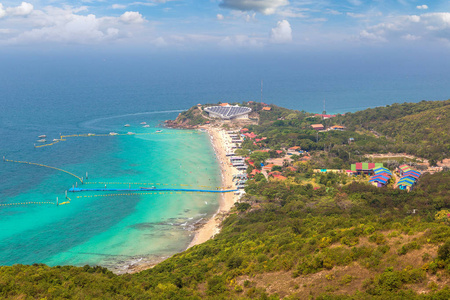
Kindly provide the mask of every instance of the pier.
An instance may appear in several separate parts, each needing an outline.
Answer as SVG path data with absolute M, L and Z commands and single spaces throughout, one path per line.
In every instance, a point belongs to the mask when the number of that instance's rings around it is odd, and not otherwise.
M 226 193 L 239 191 L 237 189 L 231 190 L 212 190 L 194 189 L 172 188 L 130 188 L 126 189 L 114 188 L 83 188 L 73 187 L 68 190 L 70 192 L 109 192 L 113 191 L 120 192 L 137 192 L 135 191 L 148 192 L 150 191 L 159 192 L 173 191 L 178 192 L 193 192 L 214 193 Z

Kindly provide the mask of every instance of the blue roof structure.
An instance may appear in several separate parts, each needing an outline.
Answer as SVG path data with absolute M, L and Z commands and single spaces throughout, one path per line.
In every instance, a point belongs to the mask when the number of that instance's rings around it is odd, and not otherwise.
M 387 174 L 392 175 L 392 173 L 389 169 L 382 167 L 377 167 L 379 168 L 374 168 L 373 170 L 375 174 L 384 173 L 389 173 Z

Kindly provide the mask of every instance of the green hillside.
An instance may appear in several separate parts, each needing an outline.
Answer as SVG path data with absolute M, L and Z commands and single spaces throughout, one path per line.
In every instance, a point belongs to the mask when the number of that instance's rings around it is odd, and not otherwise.
M 417 103 L 394 104 L 390 106 L 376 108 L 347 114 L 338 119 L 351 130 L 359 130 L 374 131 L 389 138 L 390 146 L 389 148 L 396 152 L 405 152 L 435 161 L 450 157 L 450 100 L 444 101 L 424 101 Z
M 248 129 L 259 137 L 244 142 L 242 152 L 259 162 L 248 169 L 249 173 L 270 157 L 281 156 L 275 150 L 300 145 L 308 154 L 292 155 L 290 165 L 275 168 L 286 178 L 279 180 L 259 174 L 247 182 L 246 194 L 223 222 L 221 232 L 213 239 L 171 257 L 150 269 L 136 274 L 116 275 L 102 267 L 50 267 L 43 265 L 20 265 L 0 267 L 0 298 L 7 299 L 297 299 L 450 299 L 450 171 L 423 174 L 411 193 L 393 188 L 391 183 L 381 189 L 369 184 L 366 176 L 349 176 L 344 173 L 330 173 L 314 172 L 316 168 L 349 169 L 349 163 L 360 161 L 366 153 L 384 153 L 388 151 L 404 150 L 425 157 L 431 154 L 433 159 L 448 157 L 450 101 L 436 101 L 393 105 L 389 107 L 372 109 L 323 121 L 311 114 L 279 108 L 272 105 L 272 110 L 260 112 L 259 125 L 249 125 Z M 309 125 L 320 122 L 327 126 L 342 123 L 348 127 L 346 131 L 315 132 Z M 253 104 L 254 110 L 261 109 L 260 104 Z M 269 152 L 253 151 L 270 148 Z

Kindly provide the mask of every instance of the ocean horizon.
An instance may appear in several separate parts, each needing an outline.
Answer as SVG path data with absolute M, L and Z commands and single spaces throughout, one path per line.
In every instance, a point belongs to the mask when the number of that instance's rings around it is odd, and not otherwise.
M 153 61 L 149 59 L 109 57 L 77 61 L 58 59 L 7 61 L 0 74 L 2 96 L 0 100 L 0 154 L 8 159 L 37 163 L 62 169 L 81 177 L 89 176 L 84 185 L 116 188 L 164 185 L 177 186 L 220 186 L 220 169 L 207 134 L 198 131 L 163 128 L 163 120 L 176 118 L 179 112 L 198 103 L 260 101 L 298 110 L 322 112 L 325 99 L 325 110 L 330 113 L 343 113 L 400 102 L 417 102 L 423 100 L 446 100 L 450 94 L 449 70 L 426 72 L 410 69 L 395 70 L 391 67 L 366 73 L 356 62 L 345 70 L 338 65 L 329 66 L 325 63 L 293 62 L 281 59 L 277 62 L 239 59 L 234 62 L 202 60 Z M 165 257 L 184 250 L 192 239 L 195 224 L 212 216 L 217 211 L 219 195 L 210 194 L 186 194 L 168 193 L 141 195 L 134 193 L 117 196 L 103 196 L 99 193 L 69 193 L 70 204 L 58 206 L 52 204 L 0 206 L 0 265 L 43 263 L 51 265 L 100 265 L 120 271 L 126 269 L 129 264 Z M 7 162 L 2 162 L 0 169 L 0 204 L 38 202 L 65 202 L 65 192 L 77 182 L 76 178 L 64 172 L 39 166 Z M 63 136 L 90 133 L 106 136 L 74 136 L 47 147 L 35 148 L 39 135 L 46 135 L 49 142 Z M 110 132 L 139 134 L 133 135 L 108 136 Z M 143 127 L 145 121 L 149 127 Z

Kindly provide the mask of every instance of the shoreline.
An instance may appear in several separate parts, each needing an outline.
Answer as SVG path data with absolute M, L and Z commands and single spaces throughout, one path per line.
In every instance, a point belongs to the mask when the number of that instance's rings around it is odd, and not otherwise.
M 220 196 L 219 203 L 219 207 L 216 213 L 202 226 L 195 231 L 194 237 L 187 249 L 205 242 L 214 237 L 216 234 L 220 232 L 220 225 L 225 216 L 229 213 L 234 204 L 238 200 L 238 196 L 234 195 L 234 193 L 225 193 Z M 199 127 L 206 130 L 212 143 L 216 156 L 219 161 L 222 179 L 222 187 L 229 187 L 233 186 L 233 171 L 232 167 L 227 160 L 224 137 L 222 136 L 223 132 L 221 129 L 208 126 L 209 127 Z
M 219 206 L 216 212 L 202 225 L 193 231 L 194 237 L 184 251 L 190 248 L 208 241 L 220 232 L 220 225 L 223 220 L 228 214 L 236 201 L 238 200 L 238 196 L 233 193 L 224 193 L 220 195 L 219 202 Z M 225 143 L 223 130 L 215 127 L 205 126 L 198 129 L 204 129 L 208 134 L 218 161 L 221 172 L 221 181 L 222 187 L 229 187 L 233 186 L 233 168 L 227 160 Z M 152 268 L 166 259 L 172 256 L 155 258 L 148 260 L 140 261 L 130 265 L 126 268 L 118 272 L 120 274 L 131 273 L 137 273 Z

